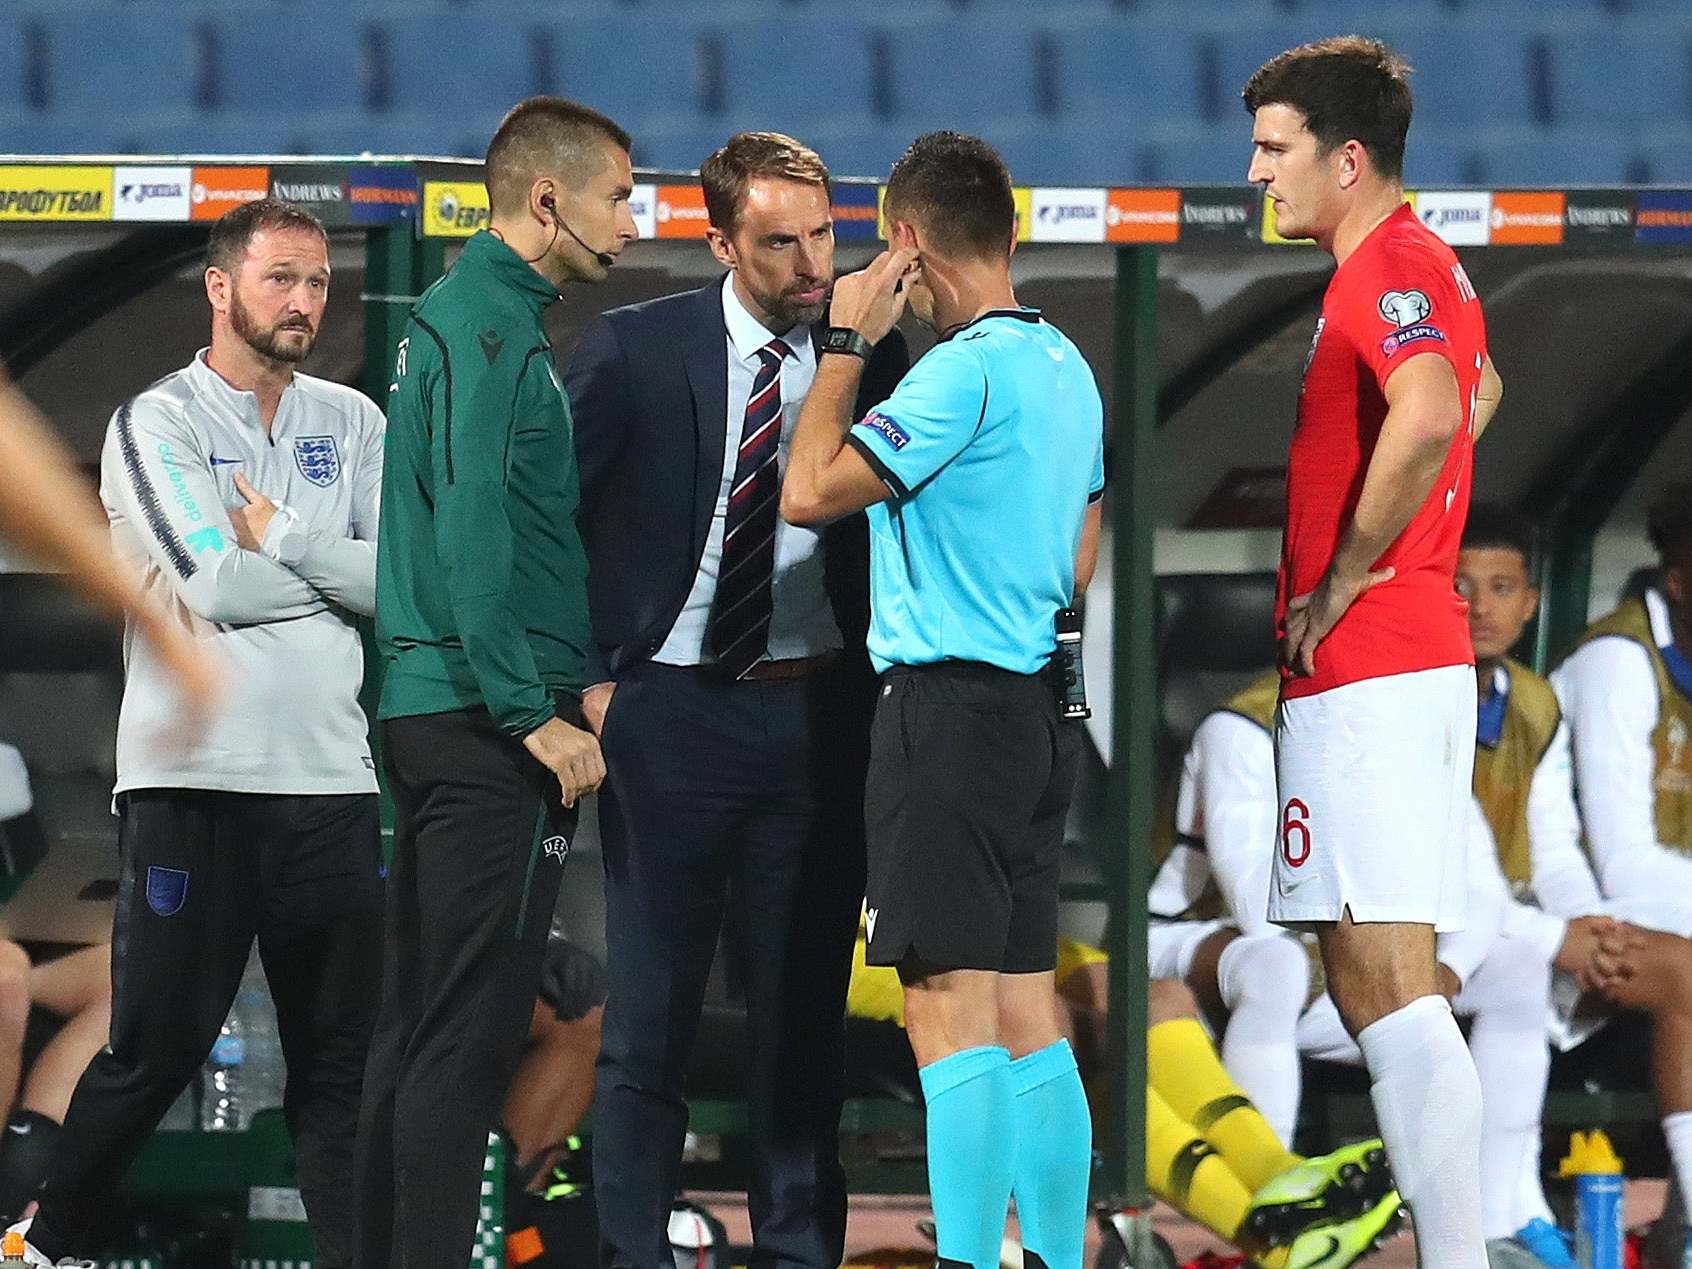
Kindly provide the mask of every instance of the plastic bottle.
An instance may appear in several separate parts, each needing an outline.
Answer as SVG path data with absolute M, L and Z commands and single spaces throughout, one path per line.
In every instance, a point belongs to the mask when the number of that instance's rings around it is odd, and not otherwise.
M 1602 1129 L 1588 1133 L 1576 1132 L 1571 1135 L 1569 1154 L 1560 1163 L 1559 1174 L 1575 1180 L 1575 1255 L 1581 1269 L 1624 1269 L 1623 1186 L 1622 1163 Z
M 202 1072 L 202 1090 L 200 1102 L 200 1126 L 203 1131 L 238 1131 L 244 1128 L 245 1099 L 245 1039 L 238 1012 L 232 1010 L 222 1027 Z
M 260 1110 L 282 1106 L 286 1075 L 286 1067 L 281 1047 L 274 1006 L 256 950 L 249 960 L 234 1007 L 240 1018 L 245 1042 L 243 1128 L 248 1126 L 253 1115 Z

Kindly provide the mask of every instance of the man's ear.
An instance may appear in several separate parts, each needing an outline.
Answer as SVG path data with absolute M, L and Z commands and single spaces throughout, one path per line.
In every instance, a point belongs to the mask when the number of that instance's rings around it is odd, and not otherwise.
M 708 226 L 706 232 L 706 239 L 714 258 L 726 268 L 735 269 L 738 264 L 738 257 L 733 245 L 728 236 L 715 226 Z
M 897 220 L 892 222 L 889 246 L 895 250 L 902 249 L 921 250 L 915 226 L 907 222 Z
M 226 311 L 229 306 L 228 302 L 232 284 L 232 279 L 228 273 L 218 267 L 207 267 L 204 276 L 204 282 L 207 298 L 213 309 L 220 312 Z

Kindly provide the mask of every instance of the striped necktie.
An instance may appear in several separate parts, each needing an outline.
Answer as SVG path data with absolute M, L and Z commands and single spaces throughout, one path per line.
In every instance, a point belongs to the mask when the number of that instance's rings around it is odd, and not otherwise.
M 782 415 L 780 369 L 790 349 L 777 338 L 756 352 L 759 361 L 745 415 L 725 521 L 722 555 L 709 624 L 709 645 L 720 666 L 739 680 L 766 654 L 772 609 L 771 591 L 778 512 L 779 480 L 778 456 Z

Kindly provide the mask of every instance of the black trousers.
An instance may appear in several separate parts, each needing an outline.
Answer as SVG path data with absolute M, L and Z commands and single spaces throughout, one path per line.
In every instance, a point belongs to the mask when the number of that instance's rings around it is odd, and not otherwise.
M 371 1049 L 358 1128 L 357 1174 L 361 1215 L 356 1263 L 363 1269 L 462 1269 L 469 1262 L 479 1207 L 481 1173 L 488 1131 L 495 1126 L 523 1044 L 539 984 L 543 953 L 576 813 L 563 807 L 556 778 L 479 709 L 389 720 L 383 724 L 384 760 L 395 807 L 394 851 L 389 873 L 381 1011 Z M 560 697 L 559 715 L 581 726 L 579 703 Z
M 375 794 L 278 796 L 181 789 L 127 791 L 118 797 L 121 868 L 113 938 L 113 998 L 110 1045 L 95 1056 L 76 1086 L 29 1237 L 52 1260 L 70 1254 L 157 1123 L 204 1062 L 234 999 L 255 937 L 275 1004 L 287 1071 L 284 1111 L 295 1145 L 299 1185 L 312 1228 L 318 1265 L 338 1269 L 351 1265 L 356 1206 L 351 1193 L 354 1127 L 379 987 L 382 907 L 379 814 Z
M 665 1232 L 688 1118 L 683 1084 L 714 953 L 724 926 L 746 995 L 749 1059 L 745 1073 L 754 1157 L 749 1194 L 754 1266 L 837 1266 L 843 1254 L 846 1194 L 837 1148 L 844 1073 L 844 1001 L 863 882 L 862 777 L 867 746 L 868 682 L 835 670 L 792 681 L 726 682 L 694 669 L 647 664 L 618 681 L 601 737 L 610 778 L 599 802 L 606 878 L 608 991 L 593 1122 L 594 1172 L 603 1264 L 624 1269 L 659 1269 L 672 1263 Z

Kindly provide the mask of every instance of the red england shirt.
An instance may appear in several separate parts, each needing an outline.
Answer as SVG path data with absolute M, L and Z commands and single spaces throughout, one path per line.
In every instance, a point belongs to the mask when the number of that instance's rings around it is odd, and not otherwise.
M 1348 529 L 1387 410 L 1384 388 L 1394 371 L 1415 357 L 1430 353 L 1448 359 L 1456 374 L 1465 416 L 1432 490 L 1405 529 L 1372 566 L 1372 571 L 1392 567 L 1394 578 L 1363 593 L 1316 649 L 1314 676 L 1284 678 L 1283 697 L 1300 697 L 1370 678 L 1473 662 L 1464 601 L 1454 591 L 1455 564 L 1470 499 L 1475 405 L 1487 346 L 1482 307 L 1455 253 L 1405 205 L 1376 227 L 1336 271 L 1326 292 L 1304 376 L 1287 473 L 1287 519 L 1278 581 L 1277 634 L 1284 634 L 1287 600 L 1315 589 Z

